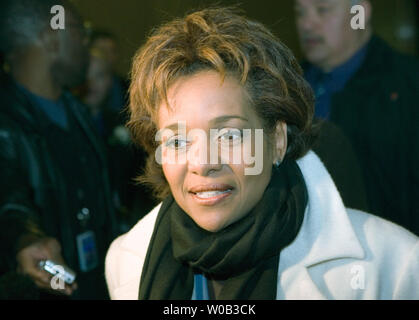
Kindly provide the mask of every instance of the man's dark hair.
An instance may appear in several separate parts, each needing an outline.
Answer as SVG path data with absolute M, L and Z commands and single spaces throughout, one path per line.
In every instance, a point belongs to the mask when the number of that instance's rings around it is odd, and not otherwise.
M 37 40 L 41 32 L 48 27 L 53 16 L 51 13 L 51 8 L 55 5 L 63 5 L 67 10 L 67 2 L 60 0 L 0 0 L 0 52 L 7 55 L 8 53 L 12 52 L 18 48 L 23 47 L 32 43 Z

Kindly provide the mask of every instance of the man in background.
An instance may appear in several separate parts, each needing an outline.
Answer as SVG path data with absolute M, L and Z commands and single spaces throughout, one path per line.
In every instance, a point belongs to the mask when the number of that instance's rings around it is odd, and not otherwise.
M 342 0 L 295 0 L 296 18 L 301 47 L 307 61 L 303 65 L 305 76 L 314 89 L 316 97 L 316 117 L 334 122 L 341 129 L 350 141 L 354 149 L 362 171 L 370 212 L 399 224 L 419 235 L 419 209 L 415 202 L 419 192 L 419 133 L 418 135 L 419 65 L 416 59 L 397 53 L 373 33 L 371 26 L 372 7 L 370 1 Z M 351 19 L 355 16 L 350 12 L 352 5 L 361 5 L 365 14 L 365 29 L 351 29 Z M 346 172 L 349 177 L 352 172 Z
M 104 257 L 109 244 L 117 234 L 112 197 L 104 148 L 93 126 L 86 107 L 79 103 L 67 90 L 84 82 L 88 61 L 88 55 L 82 19 L 66 1 L 50 0 L 7 0 L 0 3 L 0 49 L 5 59 L 7 74 L 2 81 L 0 89 L 0 275 L 17 272 L 32 281 L 41 292 L 41 297 L 54 297 L 66 295 L 76 299 L 104 299 L 108 297 L 103 272 Z M 75 269 L 78 283 L 55 289 L 51 284 L 51 277 L 39 267 L 40 261 L 48 259 Z M 52 29 L 50 22 L 53 16 L 50 9 L 55 5 L 60 5 L 65 11 L 64 29 Z M 12 298 L 18 298 L 16 291 Z
M 127 104 L 127 92 L 129 84 L 127 81 L 119 76 L 116 71 L 116 66 L 119 57 L 118 50 L 118 43 L 116 37 L 111 33 L 105 30 L 93 30 L 93 31 L 90 37 L 90 50 L 93 52 L 97 52 L 107 63 L 110 69 L 111 75 L 111 82 L 108 90 L 108 94 L 104 102 L 105 106 L 116 111 L 121 111 Z

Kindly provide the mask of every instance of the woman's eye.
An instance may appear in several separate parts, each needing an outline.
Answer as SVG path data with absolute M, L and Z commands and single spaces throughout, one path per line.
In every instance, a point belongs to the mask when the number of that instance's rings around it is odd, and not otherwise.
M 240 130 L 236 129 L 230 129 L 226 130 L 221 130 L 221 131 L 218 137 L 221 143 L 226 144 L 233 144 L 241 142 L 242 137 L 242 133 Z
M 166 143 L 165 144 L 166 147 L 177 149 L 185 148 L 187 146 L 187 142 L 185 139 L 178 137 L 173 137 L 169 139 L 168 139 Z

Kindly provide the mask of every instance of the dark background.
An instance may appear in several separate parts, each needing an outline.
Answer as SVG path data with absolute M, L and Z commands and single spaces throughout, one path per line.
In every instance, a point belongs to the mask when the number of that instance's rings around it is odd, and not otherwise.
M 216 1 L 203 0 L 71 0 L 83 16 L 94 28 L 106 29 L 116 35 L 119 41 L 120 57 L 117 68 L 119 74 L 126 77 L 130 67 L 131 59 L 136 50 L 145 40 L 152 28 L 175 17 L 183 16 L 186 12 L 212 4 L 225 5 L 233 5 L 239 3 L 241 8 L 249 18 L 260 21 L 270 28 L 286 45 L 290 47 L 298 58 L 302 58 L 297 38 L 293 8 L 295 0 L 249 0 L 245 1 L 231 0 Z M 418 15 L 419 7 L 419 0 L 371 0 L 373 7 L 373 27 L 376 32 L 398 50 L 417 56 L 419 49 Z

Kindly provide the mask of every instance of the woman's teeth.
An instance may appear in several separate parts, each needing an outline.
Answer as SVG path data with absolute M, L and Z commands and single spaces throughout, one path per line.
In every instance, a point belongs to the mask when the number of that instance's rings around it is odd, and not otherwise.
M 226 193 L 231 191 L 232 190 L 228 189 L 224 191 L 212 191 L 200 192 L 196 193 L 197 196 L 201 198 L 209 198 L 214 197 L 218 195 Z

